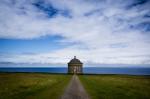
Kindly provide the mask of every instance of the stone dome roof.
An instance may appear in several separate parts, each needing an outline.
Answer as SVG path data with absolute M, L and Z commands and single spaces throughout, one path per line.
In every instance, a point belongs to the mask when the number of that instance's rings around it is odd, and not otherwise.
M 67 64 L 82 64 L 82 62 L 78 59 L 77 59 L 75 55 L 74 58 Z

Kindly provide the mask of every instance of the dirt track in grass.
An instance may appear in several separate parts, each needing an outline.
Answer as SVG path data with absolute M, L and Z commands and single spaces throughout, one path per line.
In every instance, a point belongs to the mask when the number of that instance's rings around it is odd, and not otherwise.
M 71 80 L 64 93 L 61 98 L 62 99 L 90 99 L 88 94 L 86 92 L 78 77 L 77 75 L 73 75 L 73 76 Z

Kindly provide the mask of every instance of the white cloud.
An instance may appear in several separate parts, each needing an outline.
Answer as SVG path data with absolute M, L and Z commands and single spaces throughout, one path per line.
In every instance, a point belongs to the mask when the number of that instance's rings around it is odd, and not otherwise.
M 51 4 L 55 8 L 59 10 L 68 10 L 68 12 L 73 17 L 71 18 L 66 17 L 59 13 L 52 18 L 48 18 L 45 12 L 38 9 L 32 4 L 37 0 L 24 1 L 20 0 L 13 4 L 8 0 L 6 1 L 2 0 L 0 4 L 0 38 L 25 39 L 30 39 L 39 38 L 43 36 L 52 35 L 60 35 L 66 38 L 62 41 L 58 42 L 63 43 L 78 42 L 71 46 L 47 53 L 40 53 L 36 55 L 21 55 L 9 56 L 5 58 L 3 56 L 1 60 L 5 60 L 13 62 L 28 62 L 55 63 L 59 62 L 62 63 L 66 63 L 69 59 L 71 57 L 75 55 L 79 57 L 82 60 L 86 62 L 99 63 L 116 63 L 139 64 L 150 64 L 150 51 L 149 53 L 150 48 L 149 31 L 144 30 L 145 25 L 140 28 L 131 28 L 131 25 L 136 27 L 139 23 L 140 24 L 144 22 L 150 23 L 150 18 L 143 18 L 149 11 L 148 6 L 150 2 L 140 5 L 134 7 L 126 8 L 134 2 L 129 1 L 119 0 L 115 2 L 112 0 L 103 0 L 101 1 L 97 0 L 94 2 L 91 0 L 44 0 L 46 4 Z M 52 56 L 54 58 L 48 58 Z

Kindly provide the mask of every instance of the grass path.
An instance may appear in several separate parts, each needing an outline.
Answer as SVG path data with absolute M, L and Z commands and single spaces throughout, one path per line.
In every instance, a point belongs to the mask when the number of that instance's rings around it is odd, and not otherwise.
M 61 98 L 62 99 L 89 99 L 89 97 L 82 85 L 79 80 L 77 75 L 73 75 L 73 76 L 69 84 Z

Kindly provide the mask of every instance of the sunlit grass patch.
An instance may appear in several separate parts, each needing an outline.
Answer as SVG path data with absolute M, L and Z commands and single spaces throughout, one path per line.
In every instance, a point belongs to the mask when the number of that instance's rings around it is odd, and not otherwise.
M 71 77 L 71 75 L 52 74 L 48 74 L 32 73 L 0 73 L 0 99 L 58 99 L 60 97 L 64 90 L 67 85 L 68 84 Z
M 79 77 L 85 88 L 90 95 L 92 99 L 150 99 L 150 76 L 138 76 L 120 75 L 80 75 Z

